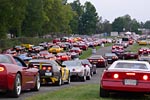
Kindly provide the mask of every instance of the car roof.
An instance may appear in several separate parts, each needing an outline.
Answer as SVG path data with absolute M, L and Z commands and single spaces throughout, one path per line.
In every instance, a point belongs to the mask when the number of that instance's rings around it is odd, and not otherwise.
M 137 61 L 123 60 L 119 60 L 117 61 L 116 61 L 111 65 L 110 66 L 108 69 L 108 70 L 115 69 L 124 69 L 122 68 L 116 68 L 115 66 L 119 63 L 128 63 L 131 64 L 129 63 L 134 64 L 145 64 L 147 68 L 148 69 L 141 69 L 144 70 L 150 70 L 150 64 L 148 62 L 144 61 Z M 126 69 L 129 70 L 135 70 L 133 69 Z

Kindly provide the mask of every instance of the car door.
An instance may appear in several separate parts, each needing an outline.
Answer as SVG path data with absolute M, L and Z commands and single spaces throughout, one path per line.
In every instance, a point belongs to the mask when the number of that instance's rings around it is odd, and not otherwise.
M 30 88 L 33 84 L 35 79 L 34 74 L 34 69 L 30 67 L 26 67 L 28 66 L 20 59 L 21 58 L 15 57 L 14 58 L 18 66 L 22 68 L 22 82 L 23 88 Z

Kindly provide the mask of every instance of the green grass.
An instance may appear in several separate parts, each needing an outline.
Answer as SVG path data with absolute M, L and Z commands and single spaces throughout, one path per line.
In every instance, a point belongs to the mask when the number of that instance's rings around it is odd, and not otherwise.
M 79 58 L 81 59 L 85 59 L 91 56 L 92 52 L 92 48 L 88 48 L 88 50 L 84 51 L 83 50 L 82 56 L 81 54 Z M 107 43 L 106 42 L 105 47 L 112 46 L 112 43 Z M 96 50 L 99 50 L 101 47 L 102 46 L 96 46 Z
M 58 90 L 51 92 L 40 94 L 38 94 L 32 97 L 27 98 L 26 100 L 137 100 L 135 99 L 142 100 L 146 100 L 150 99 L 148 96 L 143 96 L 143 95 L 139 97 L 138 95 L 132 96 L 134 95 L 128 96 L 130 95 L 123 96 L 125 95 L 121 96 L 123 95 L 111 95 L 111 96 L 107 98 L 103 98 L 99 97 L 99 85 L 97 84 L 87 84 L 89 85 L 84 85 L 74 86 L 66 88 L 64 88 L 60 90 Z
M 136 43 L 134 44 L 127 49 L 133 52 L 137 52 L 139 48 L 144 47 L 150 47 L 150 45 L 140 45 Z

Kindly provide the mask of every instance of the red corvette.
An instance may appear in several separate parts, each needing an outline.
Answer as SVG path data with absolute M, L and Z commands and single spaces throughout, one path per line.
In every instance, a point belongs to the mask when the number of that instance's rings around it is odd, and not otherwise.
M 150 52 L 150 48 L 146 47 L 141 47 L 138 51 L 139 56 L 141 54 L 149 54 Z
M 107 97 L 109 96 L 111 92 L 135 92 L 146 93 L 150 93 L 150 64 L 148 62 L 142 61 L 133 61 L 121 60 L 119 61 L 115 61 L 109 68 L 105 69 L 102 75 L 100 83 L 100 94 L 99 92 L 100 97 Z
M 14 57 L 10 55 L 6 54 L 5 55 L 0 54 L 0 90 L 4 92 L 7 92 L 12 95 L 11 96 L 15 97 L 19 97 L 21 93 L 22 90 L 25 90 L 30 89 L 36 91 L 38 91 L 40 88 L 40 78 L 39 74 L 38 69 L 31 67 L 27 67 L 25 63 L 20 59 L 18 57 Z

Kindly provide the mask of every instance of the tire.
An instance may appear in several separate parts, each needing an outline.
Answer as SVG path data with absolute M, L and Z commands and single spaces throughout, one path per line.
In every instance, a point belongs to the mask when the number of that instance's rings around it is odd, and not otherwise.
M 85 76 L 81 76 L 81 81 L 84 82 L 86 81 L 86 76 L 84 75 Z
M 91 80 L 91 74 L 85 78 L 88 80 Z
M 13 98 L 14 96 L 16 98 L 20 96 L 22 88 L 21 87 L 21 83 L 22 85 L 21 80 L 21 76 L 18 72 L 16 75 L 14 86 L 13 92 L 12 90 L 11 94 Z
M 58 86 L 61 86 L 62 84 L 62 80 L 60 76 L 58 79 L 59 80 L 55 82 L 57 83 L 54 83 Z
M 66 81 L 66 84 L 70 84 L 71 80 L 70 74 L 68 77 L 67 83 Z
M 39 91 L 40 89 L 40 85 L 41 87 L 40 82 L 40 77 L 39 72 L 36 76 L 35 85 L 33 89 L 30 89 L 34 91 Z
M 100 97 L 109 97 L 109 91 L 106 90 L 100 87 L 100 95 L 99 93 Z
M 93 73 L 93 74 L 97 74 L 97 70 L 96 69 Z

